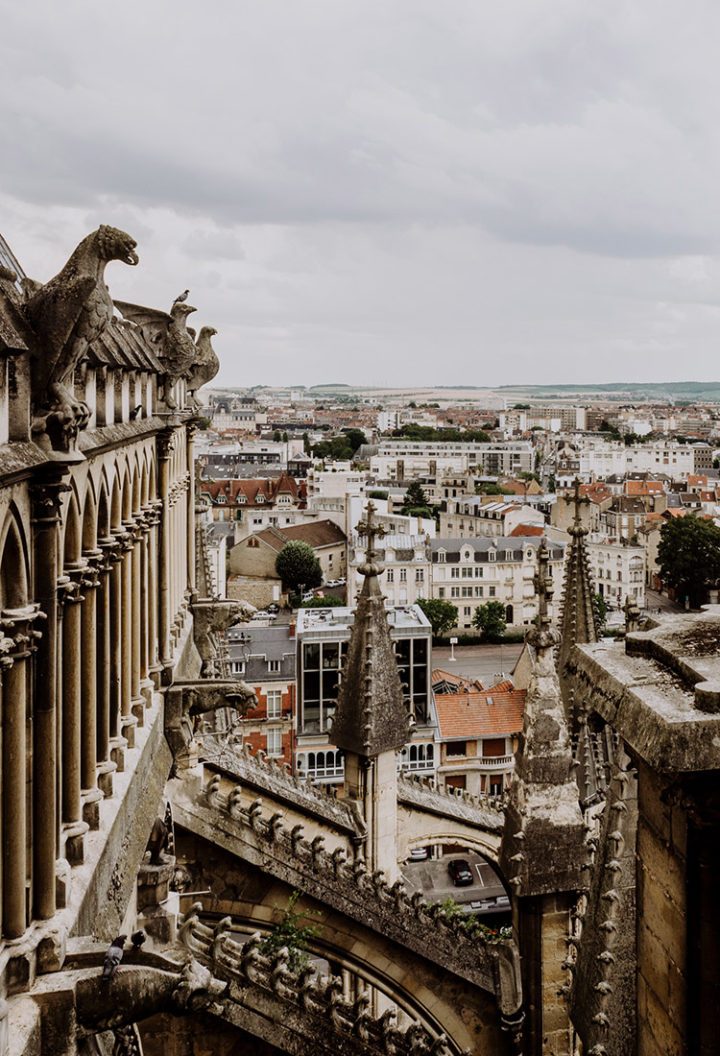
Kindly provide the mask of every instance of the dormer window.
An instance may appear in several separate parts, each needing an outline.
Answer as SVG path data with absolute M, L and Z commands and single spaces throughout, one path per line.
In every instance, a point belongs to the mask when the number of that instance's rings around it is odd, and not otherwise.
M 258 494 L 256 498 L 256 503 L 259 504 L 263 504 L 265 503 L 265 499 L 264 495 L 260 494 Z
M 246 494 L 242 492 L 238 492 L 236 499 L 236 504 L 245 504 L 247 500 Z
M 488 553 L 488 559 L 491 563 L 496 561 L 496 554 L 495 550 L 489 550 Z
M 223 494 L 218 494 L 215 501 L 219 504 L 226 504 L 227 500 L 226 496 Z
M 446 551 L 443 549 L 439 549 L 437 555 L 439 563 L 446 563 Z

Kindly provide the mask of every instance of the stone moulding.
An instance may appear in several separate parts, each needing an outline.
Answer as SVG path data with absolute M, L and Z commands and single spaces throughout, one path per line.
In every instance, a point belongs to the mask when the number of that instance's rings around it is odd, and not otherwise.
M 431 960 L 496 997 L 502 1015 L 511 1016 L 518 1011 L 522 1002 L 518 953 L 513 940 L 490 941 L 468 934 L 457 919 L 449 918 L 440 905 L 428 903 L 419 892 L 408 896 L 400 879 L 390 886 L 381 870 L 370 873 L 362 859 L 351 860 L 341 847 L 328 854 L 321 834 L 309 841 L 304 838 L 304 827 L 299 823 L 288 832 L 280 812 L 265 817 L 261 798 L 243 807 L 239 785 L 226 795 L 220 792 L 220 774 L 214 774 L 199 794 L 193 797 L 179 789 L 172 801 L 175 821 L 193 833 L 214 841 L 232 854 L 426 958 L 431 948 Z
M 248 986 L 261 988 L 281 1001 L 290 1005 L 307 1020 L 307 1034 L 318 1036 L 329 1031 L 345 1037 L 337 1042 L 337 1051 L 347 1052 L 346 1041 L 355 1039 L 360 1051 L 371 1051 L 398 1056 L 448 1056 L 459 1051 L 443 1035 L 433 1037 L 421 1024 L 414 1022 L 404 1030 L 397 1029 L 397 1013 L 390 1009 L 377 1018 L 368 1012 L 369 996 L 363 993 L 353 1002 L 344 1001 L 342 979 L 335 977 L 319 977 L 313 964 L 295 973 L 289 966 L 290 953 L 284 946 L 271 957 L 262 954 L 262 938 L 258 932 L 243 944 L 233 938 L 231 918 L 225 918 L 210 928 L 199 919 L 196 906 L 189 911 L 180 927 L 178 938 L 196 958 L 220 978 L 228 980 L 230 1000 L 241 997 Z

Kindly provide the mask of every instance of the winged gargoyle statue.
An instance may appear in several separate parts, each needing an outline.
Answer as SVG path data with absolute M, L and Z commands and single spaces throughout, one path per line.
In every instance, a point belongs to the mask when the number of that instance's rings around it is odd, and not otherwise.
M 197 351 L 191 331 L 187 328 L 187 317 L 197 309 L 183 301 L 176 298 L 169 313 L 155 309 L 118 300 L 114 303 L 125 319 L 134 323 L 142 329 L 148 341 L 154 348 L 164 367 L 164 399 L 168 409 L 175 410 L 177 406 L 172 390 L 173 386 L 178 379 L 187 374 L 197 357 Z
M 196 391 L 214 379 L 219 369 L 219 359 L 212 346 L 211 338 L 218 333 L 215 328 L 208 326 L 203 326 L 200 331 L 195 345 L 196 353 L 195 360 L 188 377 L 188 389 L 192 395 L 196 410 L 201 407 L 195 396 Z
M 104 280 L 105 266 L 114 259 L 133 266 L 138 263 L 135 240 L 121 230 L 106 225 L 102 225 L 81 241 L 61 271 L 45 285 L 27 279 L 22 281 L 22 292 L 5 270 L 0 278 L 0 301 L 30 351 L 30 381 L 33 417 L 33 432 L 39 436 L 45 433 L 54 449 L 69 451 L 79 431 L 87 425 L 90 415 L 88 405 L 74 396 L 73 375 L 75 368 L 112 319 L 113 303 Z

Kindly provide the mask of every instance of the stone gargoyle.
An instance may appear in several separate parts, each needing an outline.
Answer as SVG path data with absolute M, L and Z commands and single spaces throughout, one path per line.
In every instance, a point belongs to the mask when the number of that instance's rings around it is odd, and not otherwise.
M 196 358 L 188 376 L 188 389 L 191 394 L 196 410 L 200 410 L 201 405 L 195 397 L 196 391 L 214 379 L 218 372 L 220 364 L 219 359 L 212 346 L 211 338 L 218 333 L 213 327 L 203 326 L 200 330 L 195 344 L 196 352 Z
M 198 355 L 192 333 L 187 326 L 187 317 L 196 310 L 184 300 L 176 299 L 168 314 L 164 311 L 122 301 L 115 301 L 116 306 L 124 318 L 140 327 L 161 361 L 164 369 L 163 396 L 166 406 L 172 410 L 178 409 L 172 390 L 175 383 L 189 371 L 195 362 Z
M 30 387 L 33 416 L 33 433 L 40 437 L 45 434 L 54 450 L 70 451 L 79 431 L 87 425 L 90 415 L 87 404 L 77 399 L 73 391 L 73 373 L 90 347 L 101 335 L 113 317 L 113 303 L 104 280 L 105 267 L 111 260 L 119 260 L 131 266 L 138 264 L 135 240 L 124 232 L 106 225 L 102 225 L 82 240 L 60 272 L 44 285 L 29 279 L 22 280 L 22 293 L 5 270 L 0 278 L 0 302 L 25 341 L 30 354 Z
M 177 682 L 168 688 L 165 704 L 165 735 L 172 752 L 176 768 L 184 769 L 196 763 L 195 739 L 196 725 L 201 716 L 225 708 L 233 709 L 242 716 L 257 703 L 255 691 L 241 679 L 208 680 Z
M 202 662 L 202 674 L 207 675 L 218 657 L 221 643 L 220 638 L 231 626 L 249 621 L 256 608 L 247 602 L 222 599 L 200 599 L 192 604 L 194 641 Z
M 214 978 L 209 970 L 193 959 L 186 963 L 182 971 L 172 971 L 140 964 L 135 965 L 123 964 L 109 983 L 103 984 L 99 970 L 94 976 L 78 979 L 75 990 L 75 1008 L 78 1026 L 87 1036 L 107 1030 L 116 1030 L 162 1012 L 177 1015 L 191 1014 L 203 1010 L 219 1013 L 228 988 L 227 984 Z

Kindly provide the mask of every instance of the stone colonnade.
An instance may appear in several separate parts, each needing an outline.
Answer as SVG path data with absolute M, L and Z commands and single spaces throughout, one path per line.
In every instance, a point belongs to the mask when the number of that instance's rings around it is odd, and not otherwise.
M 114 774 L 123 771 L 156 689 L 171 682 L 193 589 L 187 552 L 193 531 L 192 442 L 190 426 L 175 425 L 120 449 L 119 457 L 87 455 L 90 463 L 50 463 L 24 483 L 27 517 L 9 513 L 0 538 L 0 804 L 2 938 L 19 939 L 33 920 L 48 920 L 66 903 L 73 867 L 84 862 L 86 833 L 102 826 L 101 801 L 113 796 Z

